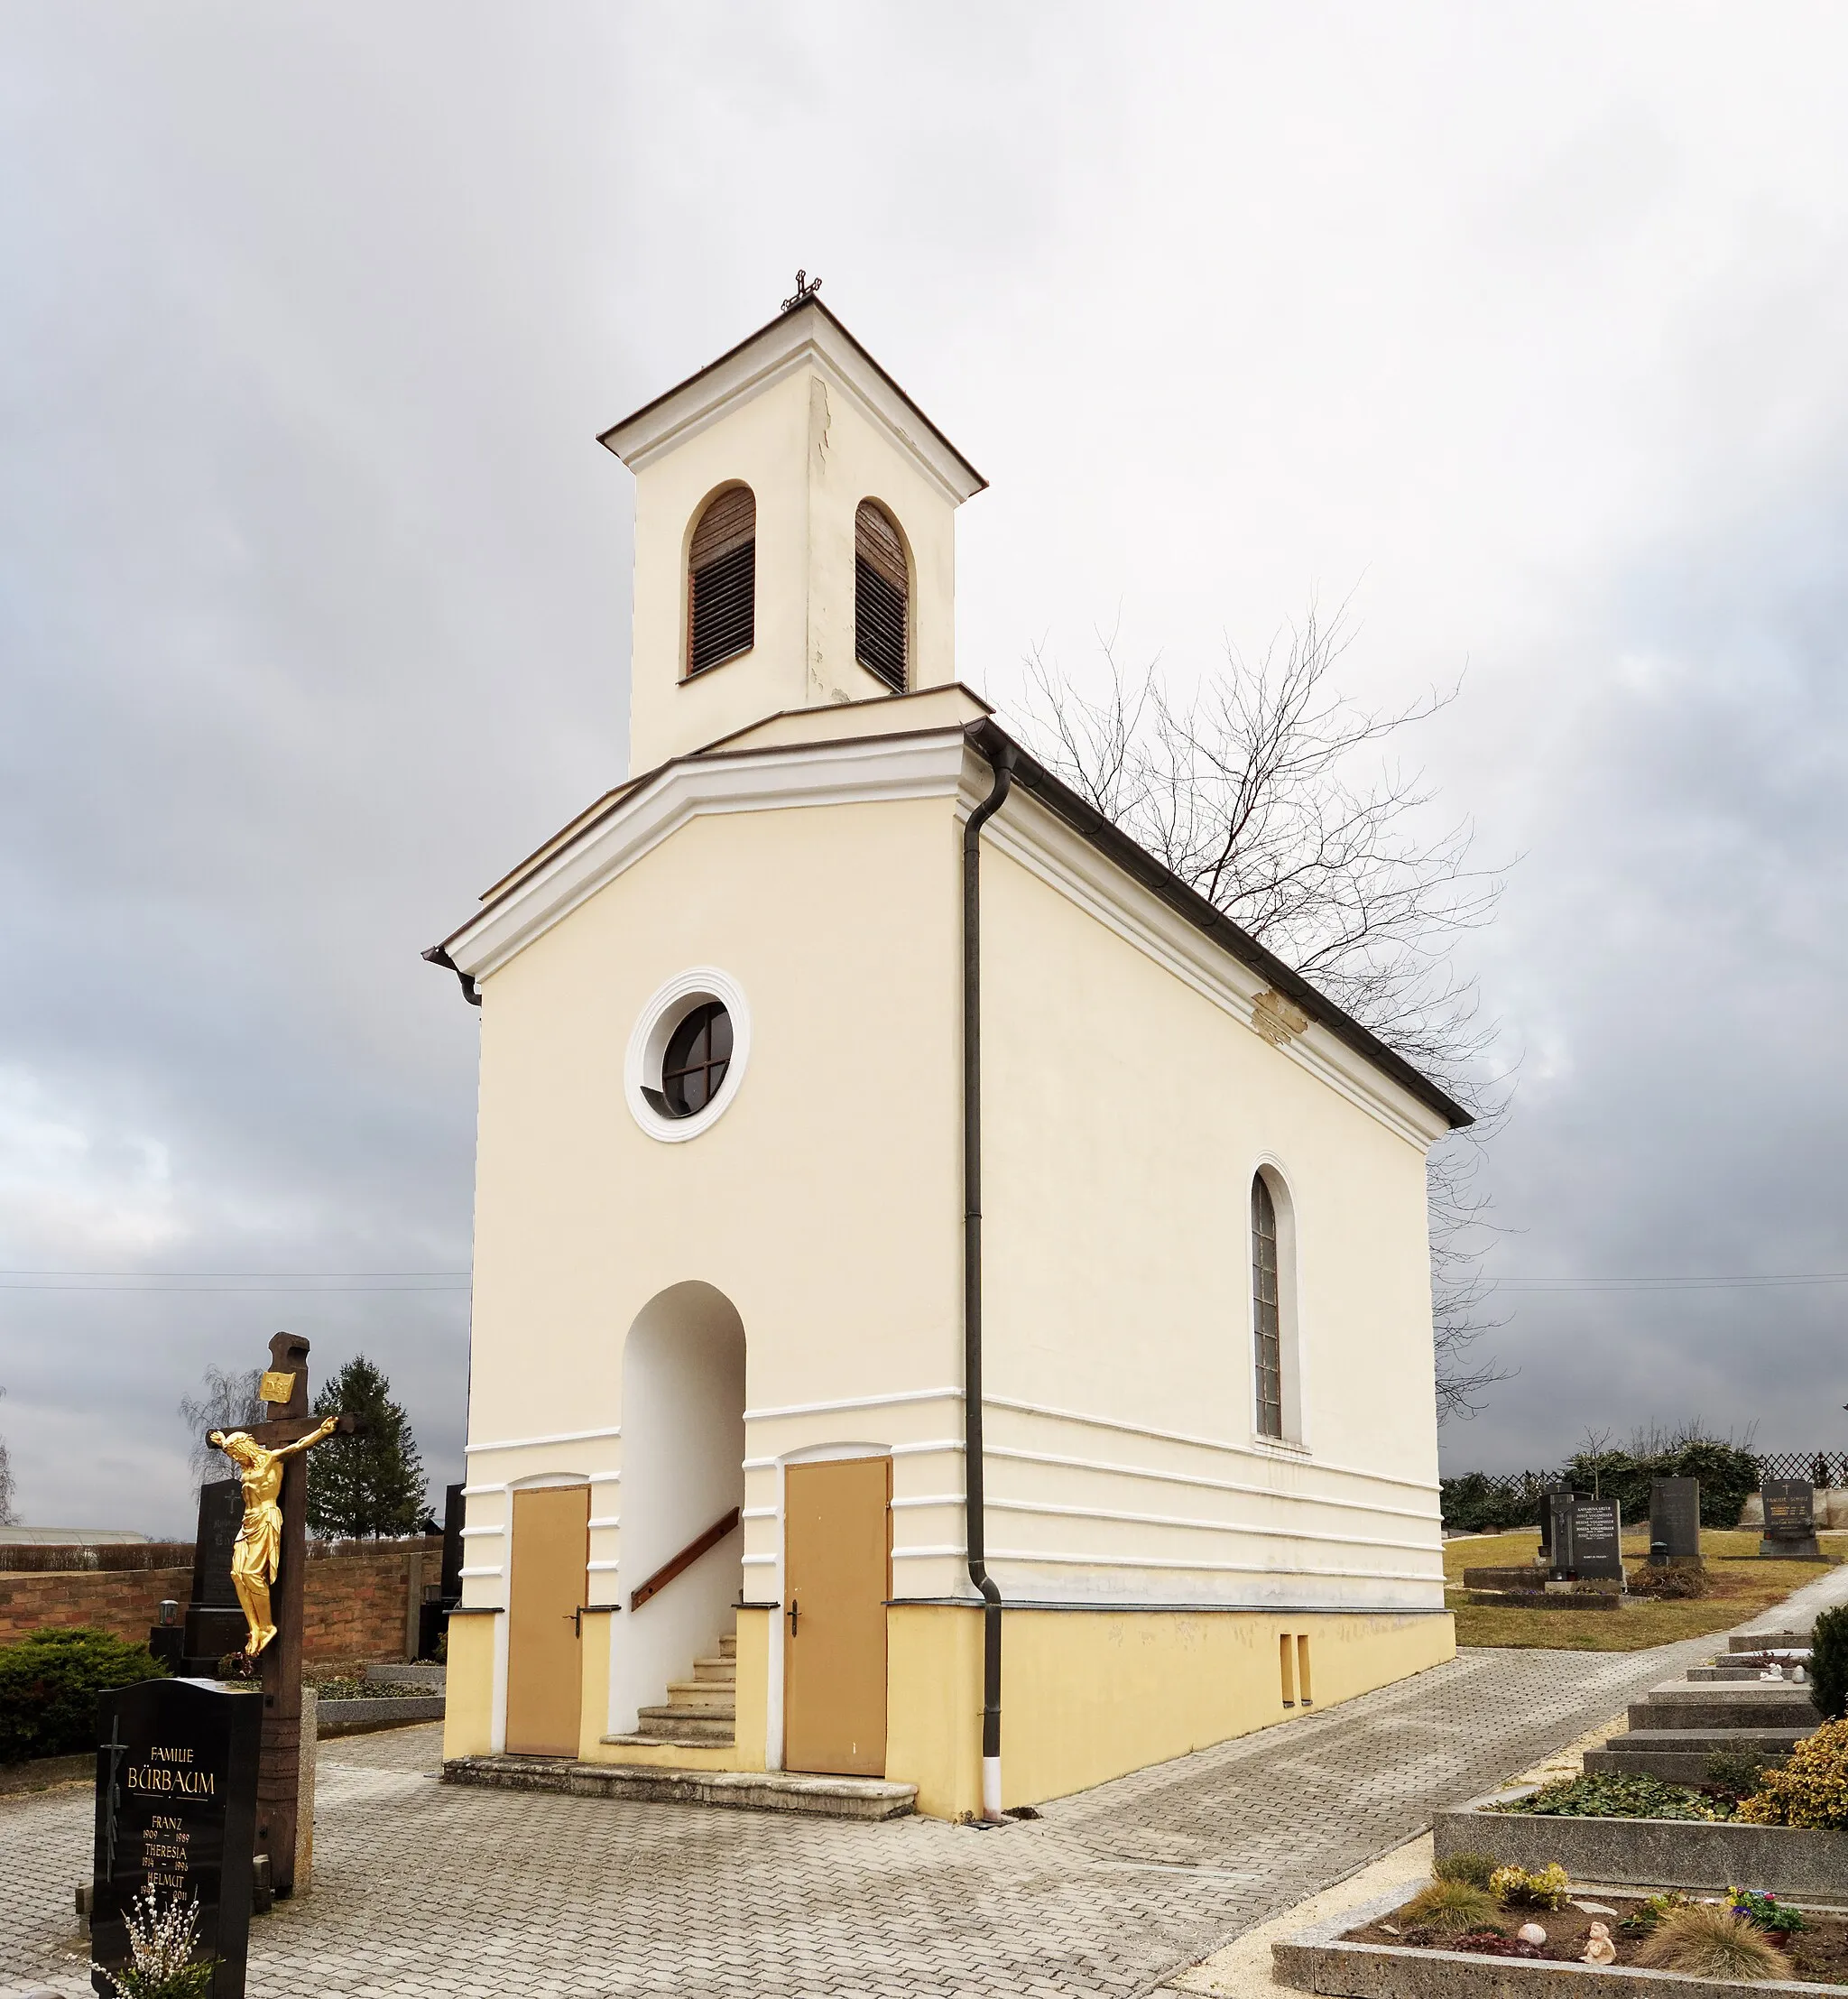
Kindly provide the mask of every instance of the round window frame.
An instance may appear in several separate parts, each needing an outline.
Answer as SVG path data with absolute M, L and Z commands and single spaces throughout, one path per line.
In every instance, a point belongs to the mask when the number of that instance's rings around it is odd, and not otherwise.
M 724 1115 L 739 1091 L 749 1060 L 752 1038 L 750 1008 L 736 981 L 716 967 L 690 967 L 661 985 L 642 1008 L 629 1039 L 624 1065 L 625 1097 L 634 1122 L 649 1136 L 663 1143 L 684 1143 L 701 1135 Z M 668 1044 L 681 1022 L 699 1005 L 716 1002 L 725 1007 L 733 1029 L 733 1052 L 724 1080 L 710 1102 L 691 1115 L 679 1118 L 659 1111 L 649 1102 L 645 1091 L 661 1092 L 662 1067 Z

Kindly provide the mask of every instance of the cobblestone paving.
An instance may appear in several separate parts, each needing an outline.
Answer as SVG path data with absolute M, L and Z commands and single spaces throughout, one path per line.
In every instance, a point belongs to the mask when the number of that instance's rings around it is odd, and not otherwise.
M 315 1893 L 258 1920 L 251 1939 L 250 1999 L 704 1999 L 704 1995 L 1132 1994 L 1418 1831 L 1436 1806 L 1483 1791 L 1619 1711 L 1632 1696 L 1714 1649 L 1710 1638 L 1638 1654 L 1480 1650 L 1402 1683 L 1047 1806 L 1042 1819 L 989 1833 L 914 1819 L 869 1826 L 733 1810 L 440 1787 L 439 1730 L 430 1726 L 328 1743 L 319 1760 Z M 75 1787 L 0 1802 L 0 1999 L 32 1993 L 87 1994 L 70 1887 L 88 1868 L 89 1791 Z

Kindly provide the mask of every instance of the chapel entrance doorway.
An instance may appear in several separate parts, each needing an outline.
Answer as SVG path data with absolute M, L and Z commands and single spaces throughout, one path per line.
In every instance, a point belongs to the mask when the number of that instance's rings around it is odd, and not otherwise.
M 790 1465 L 785 1469 L 784 1766 L 807 1772 L 880 1776 L 884 1775 L 887 1703 L 886 1600 L 890 1597 L 891 1458 L 877 1457 Z
M 513 1492 L 510 1557 L 506 1748 L 512 1754 L 575 1756 L 579 1747 L 582 1609 L 587 1602 L 589 1488 L 586 1484 Z
M 613 1620 L 609 1716 L 614 1734 L 722 1747 L 735 1742 L 735 1697 L 694 1683 L 718 1677 L 733 1640 L 743 1588 L 746 1360 L 745 1327 L 729 1298 L 708 1283 L 688 1280 L 659 1292 L 639 1311 L 625 1337 L 623 1360 L 619 1600 L 624 1612 Z

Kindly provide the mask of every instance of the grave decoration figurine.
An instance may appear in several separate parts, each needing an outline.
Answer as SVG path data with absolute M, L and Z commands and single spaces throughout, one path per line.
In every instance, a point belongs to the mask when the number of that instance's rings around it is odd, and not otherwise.
M 246 1431 L 211 1431 L 208 1439 L 239 1467 L 245 1513 L 232 1550 L 231 1576 L 248 1630 L 245 1657 L 254 1661 L 277 1635 L 272 1617 L 271 1587 L 277 1580 L 282 1555 L 283 1520 L 280 1498 L 283 1476 L 282 1460 L 308 1449 L 336 1431 L 340 1419 L 329 1416 L 308 1435 L 272 1450 L 258 1443 Z

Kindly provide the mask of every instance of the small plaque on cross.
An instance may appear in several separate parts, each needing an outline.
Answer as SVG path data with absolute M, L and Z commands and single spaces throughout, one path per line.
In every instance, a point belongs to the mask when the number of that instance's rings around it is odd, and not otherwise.
M 267 1404 L 277 1406 L 287 1404 L 293 1397 L 296 1379 L 294 1373 L 272 1370 L 263 1374 L 259 1388 L 259 1398 Z

